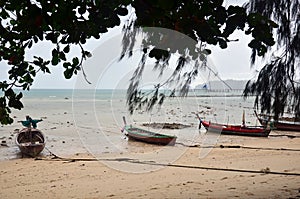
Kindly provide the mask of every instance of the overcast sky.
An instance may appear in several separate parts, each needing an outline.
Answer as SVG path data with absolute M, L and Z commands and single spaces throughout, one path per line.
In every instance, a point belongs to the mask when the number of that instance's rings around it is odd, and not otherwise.
M 138 62 L 140 58 L 140 54 L 136 53 L 132 59 L 126 59 L 118 62 L 119 51 L 121 47 L 118 42 L 120 42 L 121 36 L 120 28 L 115 28 L 102 36 L 99 41 L 93 40 L 89 41 L 86 45 L 86 48 L 92 52 L 93 56 L 85 62 L 84 66 L 89 80 L 93 80 L 93 84 L 90 88 L 119 88 L 125 85 L 125 83 L 129 78 Z M 254 77 L 254 69 L 257 67 L 251 68 L 250 65 L 250 56 L 251 50 L 247 45 L 252 37 L 246 37 L 243 33 L 236 31 L 231 37 L 231 39 L 239 39 L 239 41 L 230 43 L 226 49 L 221 49 L 217 46 L 211 46 L 212 53 L 209 57 L 211 63 L 218 74 L 223 80 L 230 79 L 244 79 L 248 80 Z M 76 76 L 70 80 L 66 80 L 63 75 L 63 68 L 60 66 L 51 66 L 51 74 L 45 74 L 39 73 L 36 78 L 32 87 L 33 88 L 66 88 L 83 87 L 87 86 L 85 81 L 79 80 Z M 27 54 L 29 57 L 36 53 L 46 58 L 50 58 L 51 52 L 48 43 L 41 43 Z M 7 72 L 8 68 L 2 61 L 0 64 L 1 71 L 0 76 L 0 80 L 7 78 Z M 245 1 L 237 0 L 229 0 L 225 1 L 225 5 L 234 4 L 241 4 Z M 73 50 L 72 57 L 78 55 L 81 53 L 77 50 Z M 208 78 L 203 76 L 204 81 Z

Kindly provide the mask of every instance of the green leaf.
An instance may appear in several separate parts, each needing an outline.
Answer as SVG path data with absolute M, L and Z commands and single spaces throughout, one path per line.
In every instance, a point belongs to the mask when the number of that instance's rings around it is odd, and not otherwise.
M 68 46 L 65 46 L 63 50 L 65 53 L 69 53 L 70 49 L 70 45 L 66 45 Z
M 260 43 L 256 40 L 254 39 L 247 45 L 251 48 L 258 49 L 260 45 Z
M 227 48 L 227 42 L 225 40 L 221 39 L 219 39 L 219 46 L 223 49 Z
M 59 58 L 64 61 L 66 61 L 66 57 L 64 52 L 60 52 L 59 54 Z
M 17 99 L 21 99 L 23 96 L 22 92 L 20 92 L 16 97 Z
M 59 63 L 59 58 L 57 57 L 52 57 L 51 64 L 55 66 L 56 65 Z
M 128 14 L 128 10 L 127 9 L 123 7 L 119 7 L 119 9 L 118 7 L 116 13 L 121 16 L 126 16 Z
M 70 65 L 71 67 L 71 63 L 69 62 L 64 62 L 63 65 L 63 67 L 67 69 L 67 67 L 68 69 Z
M 20 110 L 24 107 L 22 103 L 19 99 L 14 98 L 10 98 L 8 104 L 8 106 L 16 109 Z
M 70 79 L 72 77 L 74 70 L 72 69 L 67 69 L 64 71 L 64 75 L 66 79 Z
M 78 57 L 74 57 L 72 61 L 73 61 L 73 64 L 71 65 L 76 66 L 79 64 L 79 60 Z
M 57 65 L 59 62 L 59 54 L 57 50 L 55 49 L 53 49 L 52 54 L 52 60 L 51 61 L 52 65 Z
M 211 54 L 211 50 L 209 49 L 204 49 L 205 54 L 207 55 Z
M 5 125 L 13 123 L 13 119 L 9 117 L 9 112 L 10 114 L 9 108 L 5 108 L 4 106 L 0 106 L 0 123 Z M 1 102 L 1 98 L 0 100 Z
M 83 15 L 86 11 L 86 7 L 84 4 L 82 7 L 81 5 L 78 9 L 78 13 L 81 15 Z
M 57 49 L 53 49 L 52 52 L 52 56 L 54 57 L 58 57 L 58 53 Z
M 5 92 L 5 96 L 12 97 L 16 96 L 15 95 L 14 91 L 10 88 L 11 89 L 6 90 Z
M 84 51 L 84 55 L 89 58 L 93 56 L 92 55 L 89 51 Z

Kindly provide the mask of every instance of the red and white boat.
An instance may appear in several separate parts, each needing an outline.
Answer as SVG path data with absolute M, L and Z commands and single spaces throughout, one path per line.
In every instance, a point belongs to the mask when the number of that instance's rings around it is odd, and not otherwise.
M 261 126 L 255 126 L 235 125 L 231 125 L 225 124 L 213 123 L 199 119 L 200 121 L 200 126 L 201 124 L 210 132 L 218 132 L 222 134 L 231 135 L 247 136 L 264 137 L 268 137 L 269 134 L 271 130 L 263 127 Z

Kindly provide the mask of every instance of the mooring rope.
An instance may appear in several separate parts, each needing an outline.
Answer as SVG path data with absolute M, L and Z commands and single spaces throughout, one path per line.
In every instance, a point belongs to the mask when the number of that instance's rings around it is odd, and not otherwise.
M 298 138 L 300 138 L 300 136 L 296 135 L 281 134 L 276 134 L 274 135 L 269 135 L 269 137 L 284 137 L 285 136 L 291 139 Z
M 174 164 L 160 163 L 153 161 L 141 161 L 136 159 L 128 158 L 105 158 L 107 159 L 102 158 L 96 159 L 98 158 L 65 158 L 58 156 L 53 153 L 47 148 L 46 148 L 50 153 L 50 155 L 54 157 L 50 159 L 42 158 L 35 158 L 35 160 L 56 161 L 65 161 L 69 162 L 86 161 L 110 161 L 125 162 L 137 164 L 151 165 L 158 166 L 172 167 L 181 168 L 195 169 L 204 170 L 212 170 L 216 171 L 235 172 L 250 173 L 263 174 L 284 175 L 291 176 L 300 176 L 300 173 L 283 172 L 271 171 L 268 167 L 264 169 L 258 170 L 241 169 L 227 168 L 210 167 L 200 166 L 186 165 Z
M 190 145 L 189 145 L 182 143 L 177 142 L 175 143 L 186 147 L 194 148 L 228 148 L 237 149 L 235 148 L 245 149 L 262 150 L 272 150 L 281 151 L 279 150 L 286 151 L 300 151 L 300 149 L 283 148 L 276 148 L 260 147 L 253 147 L 237 145 L 215 145 L 205 146 L 201 146 L 200 144 Z

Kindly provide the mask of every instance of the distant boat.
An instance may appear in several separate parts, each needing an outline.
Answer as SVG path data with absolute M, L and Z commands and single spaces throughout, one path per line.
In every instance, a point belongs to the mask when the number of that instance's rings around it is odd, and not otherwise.
M 17 134 L 16 139 L 16 144 L 19 148 L 22 154 L 28 155 L 28 156 L 32 157 L 36 157 L 44 148 L 46 143 L 44 134 L 39 130 L 37 129 L 24 128 Z
M 290 120 L 292 119 L 286 120 L 288 119 L 281 118 L 280 120 L 276 121 L 271 121 L 272 117 L 273 116 L 267 115 L 257 114 L 257 113 L 254 109 L 255 114 L 259 121 L 263 126 L 267 126 L 268 125 L 273 126 L 273 128 L 277 130 L 290 131 L 296 131 L 300 132 L 300 122 L 294 122 Z
M 271 130 L 260 126 L 255 126 L 251 127 L 242 125 L 231 125 L 223 124 L 213 123 L 206 121 L 204 121 L 200 119 L 200 125 L 202 124 L 208 131 L 213 132 L 220 132 L 221 134 L 232 135 L 245 136 L 264 137 L 268 137 L 269 134 Z
M 139 128 L 133 127 L 131 125 L 127 125 L 124 116 L 123 118 L 125 125 L 124 130 L 127 132 L 126 135 L 129 139 L 135 140 L 152 144 L 163 145 L 168 145 L 172 146 L 176 144 L 175 143 L 177 138 L 178 137 L 169 135 L 161 134 L 153 132 Z

